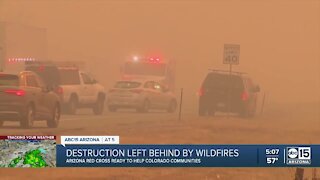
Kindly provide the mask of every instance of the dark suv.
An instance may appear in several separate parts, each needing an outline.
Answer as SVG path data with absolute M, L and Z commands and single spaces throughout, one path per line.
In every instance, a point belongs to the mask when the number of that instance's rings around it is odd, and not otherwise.
M 236 72 L 230 73 L 226 71 L 218 70 L 211 70 L 212 72 L 208 73 L 200 89 L 199 94 L 199 116 L 214 115 L 216 111 L 225 112 L 237 113 L 243 117 L 250 117 L 254 116 L 256 110 L 257 100 L 257 94 L 260 90 L 259 86 L 254 84 L 252 80 L 247 76 L 243 73 L 238 73 Z
M 0 127 L 3 125 L 4 121 L 20 121 L 20 126 L 27 128 L 32 127 L 35 120 L 46 120 L 48 127 L 54 128 L 58 126 L 60 117 L 60 104 L 61 104 L 59 96 L 54 92 L 49 89 L 42 81 L 39 76 L 32 72 L 26 71 L 17 74 L 12 74 L 0 73 Z

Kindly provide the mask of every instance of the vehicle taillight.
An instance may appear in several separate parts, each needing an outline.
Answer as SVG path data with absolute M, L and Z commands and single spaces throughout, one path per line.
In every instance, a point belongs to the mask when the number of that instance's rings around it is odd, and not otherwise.
M 10 90 L 6 90 L 3 92 L 10 94 L 18 96 L 24 96 L 25 95 L 25 91 L 24 90 L 20 90 L 8 89 Z
M 110 88 L 109 93 L 115 92 L 117 90 L 113 89 L 111 89 Z
M 43 72 L 45 69 L 45 67 L 43 66 L 39 66 L 38 69 L 39 72 Z
M 241 96 L 241 98 L 243 101 L 247 101 L 249 97 L 248 93 L 247 92 L 243 92 Z
M 139 93 L 138 94 L 142 92 L 142 90 L 140 89 L 134 89 L 132 90 L 131 91 L 131 92 L 135 93 Z
M 200 88 L 198 94 L 199 96 L 203 96 L 204 94 L 204 88 Z

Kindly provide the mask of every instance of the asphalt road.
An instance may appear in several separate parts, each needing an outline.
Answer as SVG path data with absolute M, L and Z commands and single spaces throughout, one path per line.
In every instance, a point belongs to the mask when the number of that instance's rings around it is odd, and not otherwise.
M 55 135 L 59 136 L 64 135 L 120 135 L 120 144 L 238 144 L 306 144 L 310 143 L 319 145 L 320 141 L 319 135 L 320 123 L 319 104 L 313 105 L 294 105 L 283 108 L 279 107 L 272 109 L 263 114 L 251 119 L 243 119 L 233 115 L 219 114 L 214 117 L 198 117 L 194 110 L 185 108 L 179 121 L 177 113 L 171 114 L 160 112 L 151 112 L 146 114 L 136 113 L 133 111 L 124 111 L 113 113 L 106 112 L 103 116 L 94 116 L 90 110 L 82 110 L 75 116 L 63 115 L 59 127 L 55 129 L 47 128 L 44 122 L 37 122 L 34 128 L 28 129 L 23 129 L 19 128 L 18 123 L 6 122 L 4 127 L 0 129 L 0 135 Z M 41 176 L 48 178 L 87 179 L 170 179 L 293 179 L 295 168 L 289 168 L 189 168 L 107 168 L 83 168 L 79 169 L 73 168 L 61 168 L 59 169 L 47 169 L 43 170 L 23 169 L 16 170 L 12 169 L 0 169 L 0 179 L 10 179 L 15 177 L 34 178 Z M 306 177 L 311 177 L 311 168 L 306 171 Z

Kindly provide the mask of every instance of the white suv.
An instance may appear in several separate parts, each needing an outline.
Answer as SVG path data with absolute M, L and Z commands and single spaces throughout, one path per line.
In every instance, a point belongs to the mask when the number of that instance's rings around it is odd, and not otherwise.
M 158 82 L 151 80 L 134 80 L 130 81 L 123 80 L 117 81 L 113 88 L 109 90 L 108 97 L 108 106 L 109 110 L 113 112 L 120 108 L 133 108 L 140 112 L 147 112 L 151 109 L 162 109 L 167 111 L 171 113 L 175 112 L 177 106 L 177 102 L 174 94 Z

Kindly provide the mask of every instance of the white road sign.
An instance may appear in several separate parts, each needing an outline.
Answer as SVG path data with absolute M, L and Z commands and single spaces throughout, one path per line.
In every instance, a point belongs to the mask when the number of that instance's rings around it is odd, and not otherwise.
M 239 64 L 240 47 L 240 45 L 234 44 L 225 44 L 224 47 L 224 54 L 223 63 L 226 64 L 237 64 L 235 65 Z

